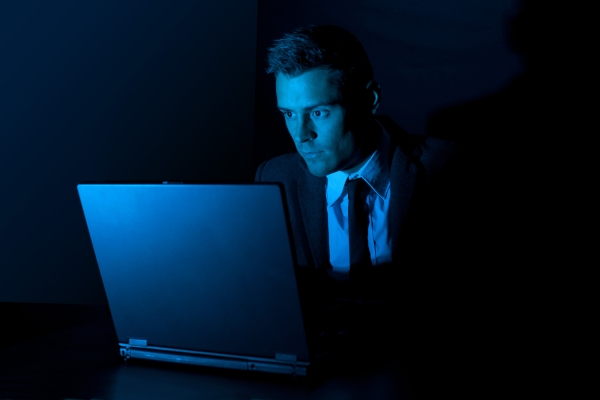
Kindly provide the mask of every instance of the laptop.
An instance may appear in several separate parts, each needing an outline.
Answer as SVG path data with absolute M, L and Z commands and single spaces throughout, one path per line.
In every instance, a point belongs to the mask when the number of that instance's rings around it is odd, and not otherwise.
M 78 191 L 118 338 L 121 356 L 125 358 L 152 360 L 240 370 L 246 370 L 304 376 L 315 357 L 310 358 L 294 269 L 294 265 L 281 188 L 275 184 L 187 184 L 166 182 L 154 184 L 78 184 Z

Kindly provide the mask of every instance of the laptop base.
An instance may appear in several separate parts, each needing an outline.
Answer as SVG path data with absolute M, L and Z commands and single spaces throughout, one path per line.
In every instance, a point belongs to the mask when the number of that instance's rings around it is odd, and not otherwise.
M 276 373 L 295 376 L 306 376 L 309 363 L 295 360 L 295 356 L 276 354 L 274 359 L 238 356 L 234 355 L 202 352 L 186 350 L 179 350 L 167 348 L 150 346 L 139 346 L 123 343 L 119 343 L 121 356 L 126 360 L 130 358 L 168 362 L 230 369 Z

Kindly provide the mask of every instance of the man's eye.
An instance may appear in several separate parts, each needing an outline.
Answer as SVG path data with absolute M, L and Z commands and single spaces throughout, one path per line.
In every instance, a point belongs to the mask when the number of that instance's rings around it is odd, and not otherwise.
M 315 117 L 322 117 L 326 116 L 327 112 L 323 110 L 316 110 L 312 112 Z
M 292 113 L 289 111 L 284 111 L 281 113 L 285 116 L 283 117 L 290 118 L 292 117 Z

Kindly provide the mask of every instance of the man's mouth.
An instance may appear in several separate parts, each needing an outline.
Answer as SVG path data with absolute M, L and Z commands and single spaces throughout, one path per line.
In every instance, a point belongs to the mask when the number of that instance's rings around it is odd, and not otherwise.
M 310 152 L 302 152 L 302 154 L 303 158 L 308 159 L 310 159 L 315 158 L 319 156 L 324 152 L 322 151 L 314 151 Z

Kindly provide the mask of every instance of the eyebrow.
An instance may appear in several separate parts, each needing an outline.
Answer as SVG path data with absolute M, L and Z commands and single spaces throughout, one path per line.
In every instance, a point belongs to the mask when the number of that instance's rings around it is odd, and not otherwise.
M 338 101 L 334 101 L 332 102 L 324 103 L 320 103 L 308 106 L 303 108 L 304 111 L 310 110 L 318 107 L 329 106 L 340 104 L 340 102 Z M 293 110 L 278 106 L 278 109 L 282 111 L 293 111 Z

